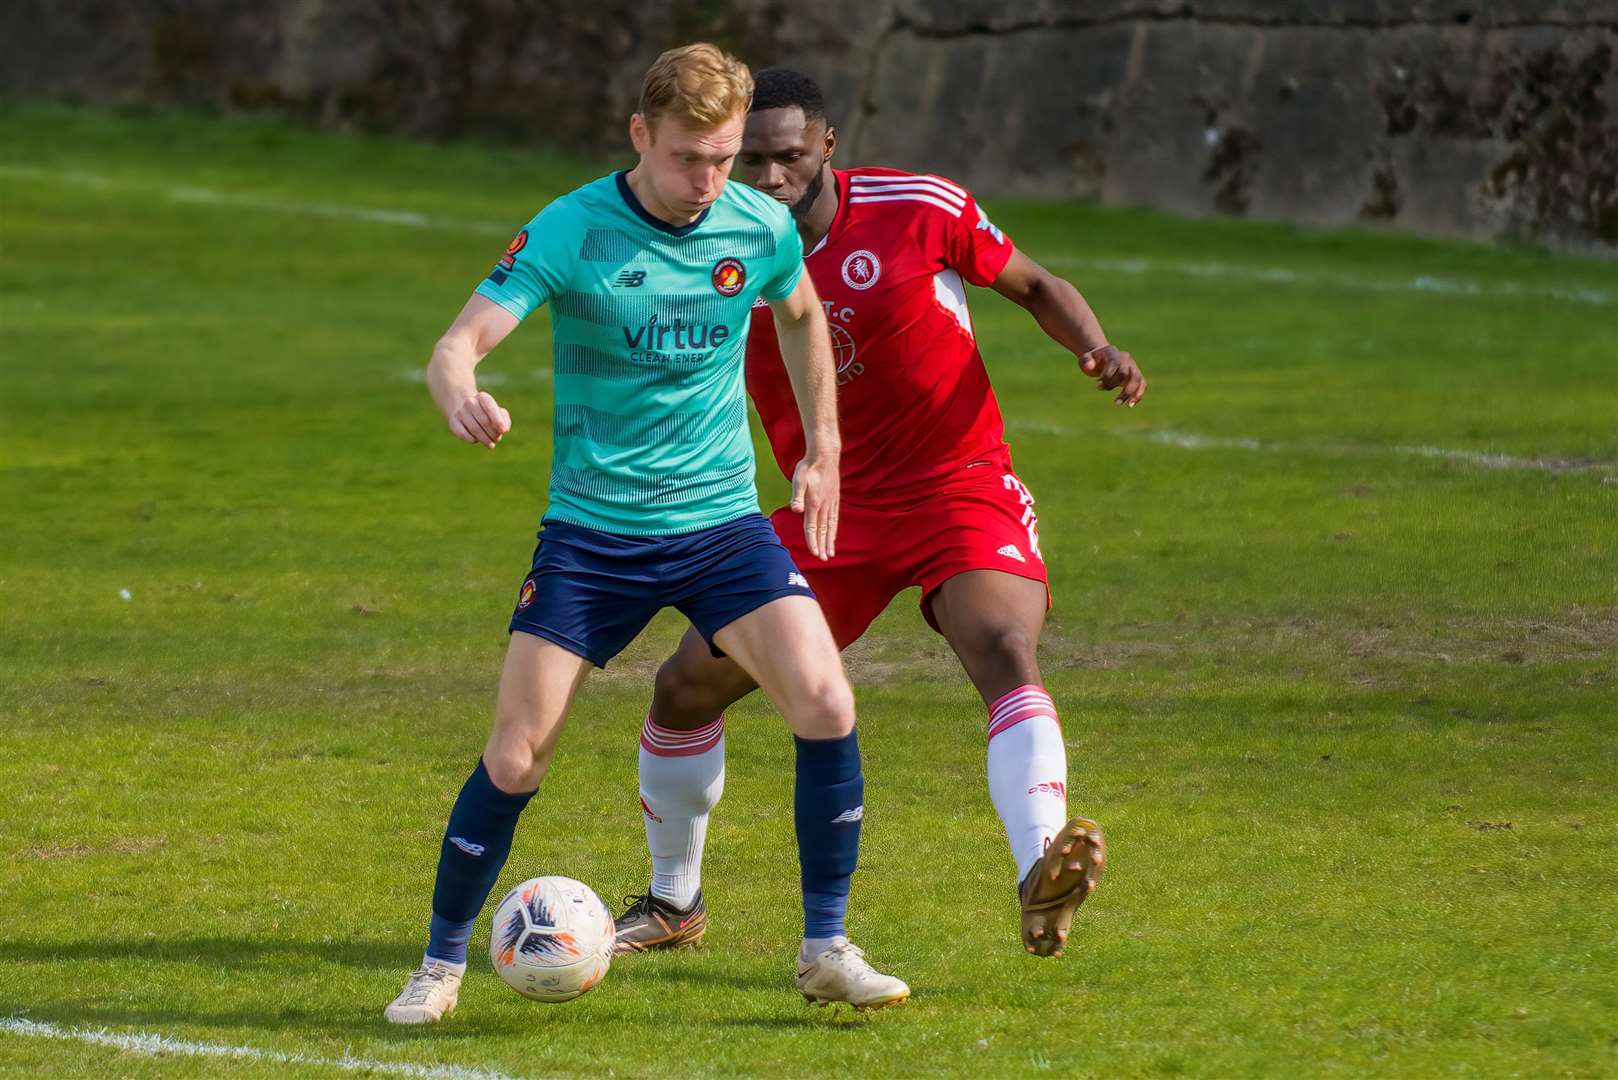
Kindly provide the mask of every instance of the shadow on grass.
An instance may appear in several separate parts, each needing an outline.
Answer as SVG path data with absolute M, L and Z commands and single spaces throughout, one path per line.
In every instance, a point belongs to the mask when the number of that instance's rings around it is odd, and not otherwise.
M 6 1002 L 0 1012 L 68 1027 L 158 1030 L 257 1043 L 264 1032 L 301 1033 L 305 1038 L 412 1043 L 424 1038 L 463 1045 L 471 1040 L 520 1036 L 532 1030 L 536 1009 L 542 1010 L 546 1026 L 557 1028 L 595 1027 L 603 1021 L 600 1008 L 499 1007 L 460 1011 L 450 1022 L 428 1028 L 401 1028 L 384 1022 L 380 1009 L 397 984 L 378 973 L 401 977 L 419 960 L 419 945 L 397 941 L 195 938 L 163 940 L 142 937 L 59 942 L 0 942 L 0 964 L 160 963 L 214 971 L 250 983 L 239 996 L 222 985 L 203 1008 L 194 999 L 166 1004 L 161 999 L 115 1005 L 97 1001 Z M 673 1001 L 707 991 L 740 996 L 731 1002 L 737 1014 L 712 1023 L 717 1032 L 743 1028 L 781 1033 L 798 1030 L 860 1030 L 863 1020 L 844 1010 L 804 1009 L 800 1015 L 779 1015 L 782 1003 L 798 998 L 789 973 L 757 974 L 719 963 L 710 954 L 620 958 L 611 974 L 628 1001 L 638 996 Z M 328 995 L 316 991 L 305 1007 L 285 1003 L 300 984 L 325 979 L 320 963 L 351 969 L 380 987 L 378 994 L 334 1003 Z M 675 1009 L 666 1016 L 669 1025 L 688 1026 L 692 1020 Z
M 789 1031 L 813 1030 L 819 1032 L 842 1032 L 857 1033 L 869 1030 L 870 1015 L 858 1013 L 847 1007 L 806 1008 L 804 1014 L 793 1016 L 760 1016 L 727 1018 L 711 1022 L 712 1026 L 723 1029 L 748 1029 L 766 1032 L 781 1033 Z
M 680 964 L 681 956 L 659 957 L 651 964 L 640 958 L 619 958 L 614 961 L 611 974 L 624 981 L 663 983 L 671 990 L 681 987 L 713 987 L 737 990 L 795 993 L 790 975 L 785 973 L 780 978 L 748 974 L 737 970 L 717 970 L 712 967 Z
M 185 939 L 137 938 L 128 939 L 106 938 L 68 942 L 0 942 L 0 962 L 34 962 L 147 960 L 232 969 L 276 963 L 291 959 L 316 960 L 357 968 L 409 971 L 419 959 L 420 945 L 399 940 L 385 942 L 346 940 L 332 942 L 282 939 L 258 940 L 209 937 Z

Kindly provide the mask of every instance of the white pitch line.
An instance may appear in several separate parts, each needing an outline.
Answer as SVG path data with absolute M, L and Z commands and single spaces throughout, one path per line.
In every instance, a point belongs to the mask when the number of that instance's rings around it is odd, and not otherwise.
M 1618 463 L 1549 457 L 1520 457 L 1496 453 L 1421 445 L 1383 445 L 1321 442 L 1279 442 L 1240 437 L 1214 436 L 1163 429 L 1139 431 L 1117 430 L 1108 433 L 1117 437 L 1144 440 L 1185 449 L 1238 449 L 1269 452 L 1368 455 L 1384 454 L 1450 461 L 1489 469 L 1569 473 L 1586 472 L 1618 474 Z M 1006 423 L 1009 430 L 1061 436 L 1073 435 L 1072 429 L 1044 422 L 1011 420 Z
M 170 186 L 108 177 L 100 174 L 71 170 L 57 171 L 24 166 L 0 165 L 0 177 L 53 183 L 64 182 L 100 190 L 142 191 L 161 196 L 177 203 L 232 208 L 290 215 L 350 220 L 401 227 L 508 236 L 516 226 L 480 221 L 439 217 L 412 211 L 345 204 L 276 199 L 248 192 L 233 192 L 194 186 Z
M 176 187 L 162 190 L 173 202 L 254 210 L 274 213 L 342 219 L 421 229 L 456 231 L 503 236 L 511 232 L 511 227 L 485 222 L 437 217 L 410 211 L 316 202 L 274 200 L 243 193 L 234 193 L 194 187 Z
M 1213 279 L 1278 285 L 1325 286 L 1351 291 L 1422 293 L 1443 296 L 1495 298 L 1533 297 L 1598 306 L 1612 305 L 1617 299 L 1612 291 L 1584 285 L 1548 286 L 1511 281 L 1488 283 L 1427 275 L 1404 278 L 1376 278 L 1338 273 L 1304 271 L 1291 268 L 1218 262 L 1054 255 L 1041 257 L 1050 265 L 1079 267 L 1114 273 L 1141 275 L 1162 273 Z M 410 228 L 456 231 L 495 236 L 508 236 L 517 225 L 433 216 L 412 211 L 334 203 L 280 200 L 256 194 L 190 186 L 169 186 L 115 178 L 77 170 L 51 170 L 28 166 L 0 165 L 0 177 L 55 183 L 70 183 L 94 188 L 148 191 L 179 203 L 348 220 Z
M 521 1080 L 508 1074 L 483 1069 L 449 1065 L 426 1065 L 359 1058 L 347 1055 L 340 1058 L 330 1058 L 251 1047 L 183 1040 L 156 1033 L 124 1033 L 107 1030 L 60 1026 L 13 1016 L 0 1019 L 0 1032 L 21 1036 L 73 1041 L 151 1056 L 173 1055 L 246 1060 L 266 1063 L 326 1067 L 344 1071 L 380 1073 L 431 1080 Z
M 1138 275 L 1162 273 L 1249 283 L 1303 286 L 1325 286 L 1347 291 L 1419 293 L 1476 298 L 1514 298 L 1531 297 L 1607 307 L 1615 302 L 1614 292 L 1585 285 L 1549 286 L 1510 281 L 1487 283 L 1422 274 L 1409 278 L 1374 278 L 1341 273 L 1304 271 L 1287 268 L 1219 262 L 1203 262 L 1133 258 L 1122 259 L 1059 255 L 1044 258 L 1049 265 L 1081 267 L 1105 272 Z

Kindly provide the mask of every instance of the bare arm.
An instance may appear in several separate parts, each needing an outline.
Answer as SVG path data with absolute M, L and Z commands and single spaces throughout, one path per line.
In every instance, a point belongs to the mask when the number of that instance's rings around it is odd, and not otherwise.
M 427 371 L 427 386 L 436 406 L 445 417 L 451 432 L 463 441 L 493 448 L 512 425 L 509 414 L 489 393 L 478 390 L 474 373 L 476 365 L 518 325 L 517 318 L 497 304 L 480 295 L 474 294 L 435 346 Z
M 1014 251 L 1006 266 L 992 285 L 995 290 L 1030 312 L 1046 335 L 1079 357 L 1081 372 L 1098 379 L 1100 390 L 1121 390 L 1114 402 L 1132 407 L 1140 401 L 1146 390 L 1146 381 L 1131 355 L 1110 345 L 1098 320 L 1086 300 L 1072 284 L 1050 272 L 1019 251 Z
M 810 552 L 823 560 L 834 556 L 840 496 L 840 436 L 837 423 L 835 370 L 824 310 L 808 274 L 803 272 L 794 291 L 783 300 L 770 302 L 781 352 L 805 432 L 805 458 L 794 468 L 791 510 L 804 514 L 805 535 Z

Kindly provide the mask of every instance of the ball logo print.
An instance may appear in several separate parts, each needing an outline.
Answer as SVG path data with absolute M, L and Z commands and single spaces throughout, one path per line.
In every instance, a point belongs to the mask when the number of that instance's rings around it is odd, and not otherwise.
M 837 374 L 842 376 L 855 362 L 857 350 L 856 344 L 851 334 L 844 328 L 834 323 L 828 323 L 828 329 L 833 351 Z
M 866 249 L 859 249 L 850 253 L 845 259 L 841 268 L 842 278 L 848 286 L 857 290 L 868 289 L 878 282 L 881 272 L 881 262 L 874 253 Z
M 602 900 L 586 885 L 567 877 L 548 876 L 531 879 L 511 890 L 501 902 L 491 924 L 490 957 L 497 974 L 518 993 L 535 1000 L 551 1003 L 571 1001 L 597 985 L 607 972 L 615 940 L 614 920 Z
M 528 231 L 523 228 L 513 239 L 508 246 L 505 254 L 499 261 L 500 268 L 508 271 L 514 268 L 516 255 L 525 247 L 528 240 Z
M 729 297 L 734 296 L 742 290 L 746 280 L 746 268 L 742 261 L 733 257 L 727 257 L 718 261 L 712 269 L 711 277 L 714 288 L 723 296 Z

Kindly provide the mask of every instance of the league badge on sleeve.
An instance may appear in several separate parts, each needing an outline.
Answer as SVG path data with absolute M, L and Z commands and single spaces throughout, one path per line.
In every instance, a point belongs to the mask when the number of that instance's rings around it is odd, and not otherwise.
M 997 245 L 1006 243 L 1004 233 L 991 222 L 985 210 L 979 207 L 979 218 L 975 228 L 989 233 Z
M 714 287 L 721 296 L 730 297 L 737 295 L 742 289 L 746 280 L 746 268 L 742 261 L 733 257 L 727 257 L 718 261 L 712 269 L 711 278 Z
M 508 246 L 505 255 L 500 259 L 498 264 L 501 269 L 509 271 L 514 268 L 516 255 L 525 247 L 528 240 L 528 230 L 523 228 L 513 239 Z

